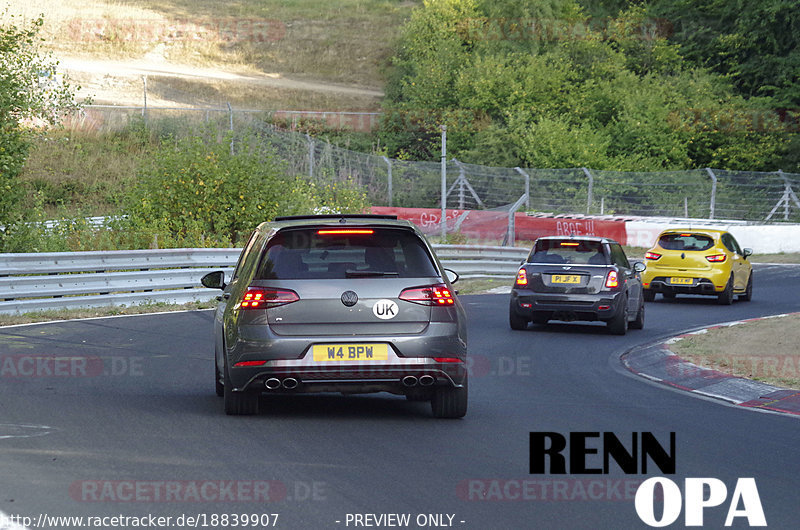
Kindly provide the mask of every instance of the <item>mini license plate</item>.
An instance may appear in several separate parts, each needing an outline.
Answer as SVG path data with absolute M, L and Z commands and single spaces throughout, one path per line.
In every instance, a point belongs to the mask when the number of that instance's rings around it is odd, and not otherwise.
M 577 284 L 581 283 L 581 275 L 551 275 L 551 282 L 561 284 Z
M 670 284 L 677 285 L 692 285 L 694 282 L 693 278 L 692 278 L 671 277 L 673 278 L 670 278 Z
M 359 361 L 366 362 L 378 360 L 388 360 L 388 344 L 376 343 L 378 344 L 332 344 L 314 345 L 312 348 L 313 360 L 317 362 L 340 361 Z

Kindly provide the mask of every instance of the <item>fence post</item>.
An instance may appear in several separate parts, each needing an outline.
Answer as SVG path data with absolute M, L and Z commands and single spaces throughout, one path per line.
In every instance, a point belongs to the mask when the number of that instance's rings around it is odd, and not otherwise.
M 717 178 L 711 168 L 705 168 L 708 174 L 712 180 L 712 186 L 710 202 L 710 206 L 709 219 L 714 219 L 715 215 L 715 207 L 717 187 Z
M 590 171 L 585 167 L 581 168 L 589 181 L 588 187 L 587 200 L 587 207 L 586 214 L 588 215 L 590 212 L 591 205 L 593 198 L 593 184 L 594 178 Z
M 145 128 L 147 127 L 147 77 L 146 74 L 143 78 L 143 96 L 144 104 L 142 114 L 143 119 Z
M 516 167 L 513 169 L 526 178 L 525 179 L 525 198 L 526 196 L 525 204 L 526 208 L 530 209 L 530 177 L 528 173 L 523 170 L 519 167 Z
M 784 192 L 781 198 L 778 202 L 772 209 L 765 219 L 765 221 L 769 221 L 774 214 L 781 205 L 784 205 L 784 220 L 788 222 L 790 210 L 790 201 L 794 202 L 797 207 L 800 208 L 800 201 L 791 186 L 790 182 L 781 169 L 780 168 L 777 172 L 784 183 Z
M 440 163 L 441 167 L 441 215 L 440 224 L 442 243 L 446 243 L 446 202 L 447 198 L 446 175 L 446 167 L 447 161 L 446 156 L 446 136 L 447 126 L 442 124 L 441 129 L 441 159 Z
M 517 211 L 521 206 L 524 203 L 529 200 L 527 194 L 523 194 L 512 206 L 509 212 L 508 223 L 508 228 L 506 240 L 506 246 L 515 246 L 515 215 Z
M 229 102 L 226 101 L 229 112 L 229 129 L 231 132 L 230 149 L 230 153 L 232 157 L 234 154 L 233 121 L 233 111 L 231 106 Z
M 391 207 L 393 202 L 392 174 L 392 163 L 390 159 L 385 156 L 382 156 L 383 160 L 386 161 L 388 174 L 387 173 L 388 197 L 388 206 Z
M 309 178 L 313 180 L 314 172 L 314 142 L 312 137 L 307 133 L 305 135 L 308 141 L 309 149 Z

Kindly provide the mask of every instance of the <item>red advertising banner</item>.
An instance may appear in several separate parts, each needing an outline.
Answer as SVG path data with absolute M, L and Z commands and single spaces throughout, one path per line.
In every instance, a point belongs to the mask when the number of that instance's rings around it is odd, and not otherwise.
M 532 241 L 539 237 L 551 235 L 601 236 L 611 238 L 623 244 L 627 242 L 625 221 L 578 218 L 550 218 L 529 216 L 524 213 L 515 213 L 515 239 L 519 241 L 526 240 Z M 468 237 L 483 240 L 504 240 L 508 229 L 508 213 L 500 211 L 488 211 L 448 209 L 446 213 L 447 232 L 459 232 Z M 441 209 L 430 208 L 372 207 L 371 211 L 375 214 L 396 215 L 401 219 L 409 220 L 419 227 L 424 233 L 434 235 L 440 233 Z

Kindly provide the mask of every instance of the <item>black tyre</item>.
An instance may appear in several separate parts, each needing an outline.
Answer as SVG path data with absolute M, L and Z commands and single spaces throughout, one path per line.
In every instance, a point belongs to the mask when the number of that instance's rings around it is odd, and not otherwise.
M 628 325 L 632 329 L 643 329 L 644 325 L 645 315 L 645 308 L 644 299 L 642 299 L 635 319 Z
M 233 386 L 228 373 L 228 365 L 226 360 L 224 367 L 224 407 L 226 415 L 251 415 L 258 414 L 259 402 L 260 394 L 255 392 L 237 392 L 232 390 Z
M 753 274 L 752 271 L 749 277 L 745 293 L 738 295 L 738 299 L 742 301 L 752 301 L 753 281 Z
M 621 302 L 616 314 L 607 323 L 607 327 L 609 332 L 615 335 L 625 335 L 628 328 L 628 310 L 627 308 L 628 300 L 624 298 Z
M 525 330 L 528 325 L 528 320 L 521 316 L 517 315 L 513 308 L 509 310 L 509 321 L 510 327 L 514 330 Z
M 431 405 L 433 416 L 437 418 L 450 418 L 448 419 L 462 418 L 467 413 L 468 397 L 468 381 L 466 375 L 462 388 L 458 388 L 447 386 L 441 386 L 434 389 L 431 401 Z
M 734 297 L 733 288 L 733 277 L 731 276 L 724 290 L 717 296 L 717 300 L 718 304 L 723 305 L 732 305 Z
M 649 289 L 644 289 L 643 292 L 643 297 L 644 301 L 648 302 L 652 302 L 655 300 L 656 292 Z
M 214 361 L 215 383 L 215 392 L 218 397 L 224 397 L 224 386 L 221 380 L 221 375 L 218 369 L 216 359 Z

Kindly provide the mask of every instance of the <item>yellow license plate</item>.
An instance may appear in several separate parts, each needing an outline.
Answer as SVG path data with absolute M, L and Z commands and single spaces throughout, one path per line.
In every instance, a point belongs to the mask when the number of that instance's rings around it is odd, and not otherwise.
M 687 278 L 674 277 L 670 278 L 670 283 L 674 285 L 692 285 L 693 283 L 693 278 Z
M 551 283 L 568 284 L 577 284 L 581 283 L 581 276 L 577 275 L 551 275 Z
M 380 360 L 388 360 L 388 344 L 332 344 L 314 345 L 312 349 L 313 358 L 314 362 L 355 361 L 366 362 Z

